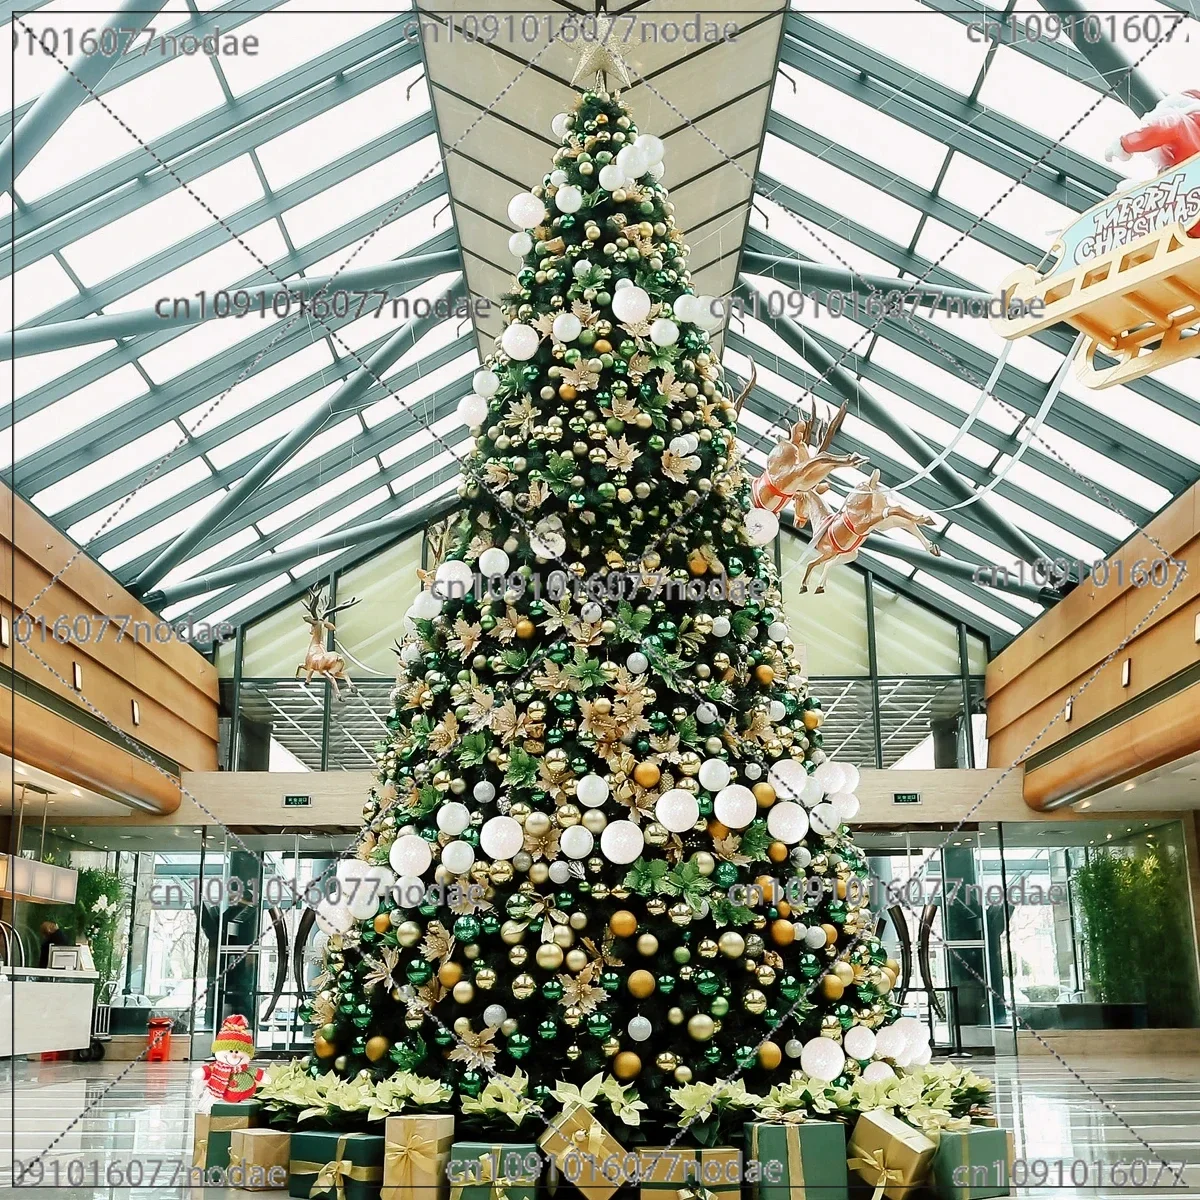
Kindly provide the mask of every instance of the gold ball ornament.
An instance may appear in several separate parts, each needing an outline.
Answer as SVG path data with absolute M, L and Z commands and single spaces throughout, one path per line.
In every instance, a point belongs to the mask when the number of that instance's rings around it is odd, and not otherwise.
M 517 966 L 522 966 L 528 961 L 528 948 L 522 945 L 517 945 L 511 947 L 508 953 L 509 962 Z
M 685 1084 L 691 1081 L 693 1074 L 692 1069 L 685 1064 L 681 1064 L 675 1068 L 674 1075 L 675 1081 L 681 1084 Z
M 468 1004 L 474 999 L 475 993 L 475 985 L 471 982 L 466 980 L 462 980 L 453 986 L 452 993 L 453 999 L 460 1004 Z
M 325 1039 L 318 1034 L 313 1038 L 314 1053 L 321 1058 L 327 1058 L 334 1057 L 337 1053 L 337 1049 L 336 1044 Z
M 463 969 L 458 962 L 446 962 L 438 969 L 438 979 L 442 986 L 449 988 L 455 987 L 462 977 Z
M 539 810 L 529 812 L 524 824 L 525 832 L 530 835 L 537 837 L 541 837 L 548 833 L 552 823 L 550 815 Z
M 648 970 L 640 969 L 632 972 L 627 981 L 627 987 L 632 996 L 638 999 L 646 999 L 655 991 L 656 981 L 654 975 Z
M 396 932 L 398 941 L 400 945 L 407 948 L 416 945 L 423 937 L 421 926 L 413 921 L 405 921 L 398 926 Z
M 771 923 L 770 930 L 771 939 L 774 944 L 782 947 L 792 945 L 795 940 L 796 932 L 794 924 L 789 920 L 780 919 Z
M 387 933 L 390 927 L 390 914 L 385 912 L 376 915 L 373 920 L 373 927 L 375 932 L 381 935 Z
M 525 972 L 515 978 L 512 983 L 512 992 L 514 997 L 519 1000 L 526 1000 L 536 992 L 536 983 L 533 977 Z
M 768 808 L 775 803 L 777 796 L 775 788 L 769 783 L 765 781 L 759 781 L 752 786 L 751 790 L 755 797 L 759 808 Z
M 778 864 L 782 864 L 787 861 L 789 854 L 789 847 L 784 843 L 780 841 L 776 841 L 769 844 L 767 850 L 768 859 L 773 863 Z
M 565 963 L 568 970 L 573 973 L 577 973 L 581 971 L 588 965 L 589 959 L 588 955 L 583 951 L 577 948 L 573 948 L 567 952 L 565 959 Z
M 667 1015 L 668 1022 L 673 1025 L 682 1025 L 685 1019 L 685 1015 L 682 1009 L 676 1006 L 669 1009 Z
M 657 764 L 649 762 L 636 764 L 633 773 L 633 778 L 638 785 L 644 788 L 651 788 L 657 785 L 661 777 L 661 771 Z
M 511 862 L 503 859 L 490 864 L 489 871 L 489 876 L 492 883 L 502 885 L 512 880 L 514 872 Z
M 810 731 L 816 730 L 821 724 L 823 719 L 823 713 L 819 710 L 812 709 L 803 711 L 802 718 L 803 724 L 806 729 Z
M 501 928 L 501 937 L 503 942 L 508 945 L 515 945 L 521 942 L 524 938 L 526 930 L 524 926 L 519 922 L 509 920 L 504 922 Z
M 556 970 L 563 965 L 564 955 L 562 947 L 555 943 L 541 944 L 535 953 L 535 960 L 538 966 L 547 971 Z
M 822 977 L 820 983 L 820 989 L 822 997 L 827 1000 L 834 1001 L 840 1000 L 844 993 L 846 987 L 836 975 L 829 974 Z
M 840 960 L 831 965 L 830 973 L 836 976 L 845 986 L 849 986 L 854 980 L 854 969 L 849 963 Z
M 629 1080 L 637 1077 L 643 1067 L 640 1057 L 632 1051 L 623 1051 L 616 1056 L 613 1062 L 612 1072 L 618 1079 Z
M 656 1067 L 663 1071 L 673 1072 L 679 1064 L 679 1060 L 674 1053 L 668 1051 L 660 1054 L 656 1057 L 655 1062 Z
M 612 914 L 609 920 L 609 928 L 615 936 L 625 938 L 633 936 L 637 929 L 637 919 L 633 913 L 627 910 L 618 910 Z
M 745 952 L 745 939 L 740 933 L 730 930 L 721 934 L 718 940 L 718 950 L 728 958 L 740 958 Z
M 522 618 L 517 621 L 515 628 L 517 637 L 521 639 L 528 639 L 533 637 L 536 629 L 533 621 L 528 618 Z
M 707 851 L 698 851 L 692 855 L 691 861 L 695 863 L 697 869 L 702 876 L 709 876 L 714 872 L 716 865 L 715 857 Z
M 481 967 L 474 973 L 474 980 L 475 986 L 483 990 L 491 990 L 495 985 L 497 981 L 497 975 L 494 969 L 487 967 Z
M 771 684 L 775 678 L 775 673 L 773 668 L 768 664 L 760 664 L 755 669 L 755 677 L 758 682 L 765 686 Z
M 742 997 L 742 1008 L 754 1015 L 759 1015 L 766 1010 L 768 1002 L 765 994 L 760 990 L 756 988 L 747 991 Z
M 712 958 L 716 957 L 720 950 L 718 943 L 714 940 L 710 938 L 705 938 L 699 944 L 697 948 L 699 955 L 703 958 Z
M 709 1014 L 699 1013 L 692 1016 L 688 1021 L 687 1026 L 689 1035 L 696 1041 L 706 1041 L 711 1039 L 715 1031 L 715 1022 Z
M 637 950 L 642 956 L 650 957 L 656 954 L 659 948 L 659 941 L 657 937 L 650 933 L 644 933 L 637 938 Z
M 758 1063 L 764 1070 L 775 1071 L 782 1063 L 782 1052 L 779 1046 L 771 1041 L 766 1041 L 759 1046 L 758 1053 Z

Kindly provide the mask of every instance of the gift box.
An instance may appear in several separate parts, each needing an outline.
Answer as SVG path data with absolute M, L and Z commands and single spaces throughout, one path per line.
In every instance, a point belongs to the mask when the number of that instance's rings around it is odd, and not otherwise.
M 265 1123 L 264 1104 L 260 1101 L 251 1100 L 237 1103 L 215 1102 L 208 1114 L 195 1113 L 193 1152 L 193 1166 L 207 1171 L 215 1166 L 225 1171 L 229 1163 L 229 1152 L 232 1131 L 258 1127 Z
M 382 1200 L 445 1200 L 449 1190 L 448 1166 L 453 1142 L 454 1118 L 450 1115 L 397 1115 L 386 1118 Z
M 285 1187 L 290 1157 L 291 1133 L 264 1127 L 233 1130 L 231 1135 L 227 1185 L 245 1190 L 273 1190 Z
M 933 1161 L 932 1182 L 937 1195 L 944 1200 L 982 1200 L 1009 1195 L 1013 1160 L 1013 1143 L 1011 1133 L 1001 1129 L 979 1126 L 963 1132 L 942 1131 Z
M 554 1161 L 560 1172 L 588 1200 L 609 1200 L 626 1180 L 626 1151 L 598 1121 L 585 1105 L 577 1103 L 565 1110 L 554 1119 L 539 1140 L 539 1145 Z
M 380 1200 L 385 1144 L 383 1135 L 319 1131 L 293 1133 L 291 1137 L 291 1157 L 289 1165 L 289 1196 L 311 1198 L 327 1197 L 331 1200 Z
M 815 1200 L 848 1200 L 848 1175 L 845 1127 L 839 1122 L 813 1120 L 800 1122 L 757 1122 L 746 1125 L 747 1163 L 747 1178 L 751 1185 L 754 1200 L 802 1200 L 806 1195 Z
M 874 1111 L 863 1113 L 857 1120 L 848 1144 L 848 1166 L 875 1190 L 873 1200 L 885 1195 L 889 1200 L 904 1200 L 927 1179 L 936 1148 L 935 1143 L 923 1133 L 888 1112 Z
M 535 1200 L 543 1159 L 535 1143 L 494 1144 L 485 1142 L 457 1142 L 452 1145 L 449 1166 L 450 1200 Z
M 733 1200 L 740 1196 L 743 1176 L 742 1151 L 731 1147 L 699 1148 L 674 1146 L 639 1148 L 638 1179 L 641 1200 L 698 1200 L 706 1197 L 706 1192 L 718 1196 L 726 1196 Z

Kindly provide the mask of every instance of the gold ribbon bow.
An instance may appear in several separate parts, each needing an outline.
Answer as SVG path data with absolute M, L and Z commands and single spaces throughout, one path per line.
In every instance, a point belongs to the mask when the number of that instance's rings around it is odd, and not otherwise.
M 872 1200 L 880 1200 L 886 1188 L 890 1184 L 903 1182 L 903 1172 L 898 1169 L 887 1167 L 883 1149 L 876 1152 L 859 1151 L 857 1157 L 850 1158 L 847 1165 L 852 1169 L 860 1172 L 866 1169 L 879 1174 Z
M 205 1169 L 206 1165 L 208 1145 L 208 1134 L 207 1130 L 203 1134 L 195 1137 L 193 1151 L 193 1168 L 198 1168 Z
M 478 1160 L 480 1167 L 478 1175 L 468 1182 L 454 1184 L 451 1194 L 451 1200 L 461 1200 L 465 1187 L 488 1185 L 491 1189 L 491 1200 L 509 1200 L 506 1188 L 518 1181 L 495 1175 L 495 1152 L 482 1154 Z
M 717 1194 L 703 1185 L 687 1185 L 678 1189 L 677 1194 L 677 1200 L 719 1200 Z
M 395 1180 L 389 1186 L 412 1185 L 414 1176 L 418 1171 L 428 1176 L 434 1174 L 437 1168 L 436 1141 L 415 1132 L 406 1143 L 389 1142 L 385 1149 L 385 1180 Z

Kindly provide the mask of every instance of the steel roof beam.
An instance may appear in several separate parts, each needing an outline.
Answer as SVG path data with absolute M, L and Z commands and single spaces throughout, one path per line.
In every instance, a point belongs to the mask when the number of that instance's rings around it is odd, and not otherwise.
M 21 173 L 81 104 L 92 98 L 92 92 L 120 59 L 126 33 L 130 30 L 142 31 L 152 20 L 167 0 L 126 0 L 111 17 L 96 27 L 98 49 L 106 32 L 113 32 L 119 52 L 108 54 L 95 50 L 89 54 L 80 52 L 19 120 L 0 146 L 0 189 L 10 191 Z M 14 38 L 19 37 L 14 27 Z M 14 46 L 14 55 L 20 46 Z
M 925 440 L 899 420 L 852 375 L 840 365 L 798 325 L 787 317 L 775 319 L 767 316 L 766 320 L 786 343 L 821 374 L 825 375 L 831 385 L 877 427 L 889 435 L 900 448 L 921 466 L 927 466 L 937 455 Z M 1041 548 L 997 511 L 987 498 L 973 504 L 981 521 L 990 529 L 995 539 L 1023 560 L 1031 562 L 1043 556 Z M 944 461 L 931 474 L 956 501 L 966 500 L 977 493 Z M 749 292 L 762 298 L 754 284 L 743 280 Z
M 331 287 L 330 296 L 348 292 L 349 311 L 358 317 L 360 305 L 367 315 L 375 309 L 374 293 L 387 292 L 386 300 L 399 299 L 387 290 L 393 287 L 409 288 L 415 284 L 460 268 L 461 258 L 456 249 L 386 261 L 379 264 L 351 268 L 331 276 L 296 277 L 284 283 L 247 288 L 217 289 L 228 297 L 246 291 L 254 304 L 247 315 L 273 308 L 274 299 L 288 299 L 290 304 Z M 0 361 L 118 339 L 135 337 L 158 330 L 183 328 L 222 318 L 212 311 L 192 311 L 191 299 L 184 297 L 186 306 L 182 312 L 174 311 L 160 315 L 156 307 L 24 328 L 0 336 Z
M 254 468 L 239 480 L 215 505 L 157 556 L 139 575 L 132 585 L 137 592 L 146 593 L 185 559 L 208 533 L 218 530 L 259 485 L 266 482 L 319 432 L 322 427 L 358 404 L 362 396 L 378 378 L 407 353 L 436 322 L 436 315 L 414 318 L 405 323 L 369 361 L 344 382 L 326 406 L 320 407 L 265 453 Z M 439 298 L 457 299 L 466 285 L 460 276 Z
M 179 187 L 178 177 L 187 182 L 274 136 L 420 63 L 420 47 L 406 40 L 405 32 L 412 16 L 402 15 L 245 94 L 234 106 L 224 104 L 147 144 L 147 149 L 137 149 L 28 205 L 15 218 L 15 236 L 18 240 L 60 218 L 75 218 L 80 210 L 104 198 L 105 207 L 114 198 L 112 194 L 128 187 L 143 194 L 142 202 Z M 154 178 L 166 184 L 158 192 L 145 193 Z M 116 219 L 111 210 L 100 225 Z M 159 162 L 170 163 L 171 173 L 165 171 Z M 76 229 L 76 238 L 86 231 Z
M 1093 13 L 1077 0 L 1040 0 L 1041 5 L 1050 14 L 1066 17 L 1067 32 L 1077 49 L 1100 74 L 1104 80 L 1107 93 L 1141 117 L 1151 111 L 1164 96 L 1129 58 L 1104 34 L 1099 15 Z M 1100 31 L 1099 37 L 1093 42 L 1086 35 L 1090 27 L 1084 21 L 1090 17 L 1095 20 Z

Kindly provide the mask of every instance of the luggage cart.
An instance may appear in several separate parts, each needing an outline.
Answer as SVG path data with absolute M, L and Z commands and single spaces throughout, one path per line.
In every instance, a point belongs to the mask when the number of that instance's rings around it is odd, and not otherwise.
M 74 1051 L 74 1057 L 77 1062 L 92 1062 L 102 1060 L 105 1056 L 105 1043 L 111 1040 L 111 1029 L 112 1001 L 117 981 L 112 980 L 105 983 L 97 990 L 93 1008 L 90 1046 Z

